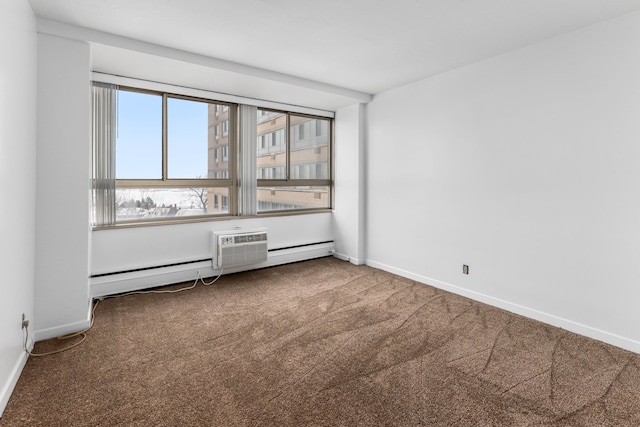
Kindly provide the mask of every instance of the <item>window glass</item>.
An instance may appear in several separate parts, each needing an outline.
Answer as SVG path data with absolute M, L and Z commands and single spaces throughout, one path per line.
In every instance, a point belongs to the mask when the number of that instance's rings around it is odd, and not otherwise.
M 292 142 L 291 143 L 290 155 L 291 179 L 329 179 L 329 146 L 330 139 L 329 130 L 330 128 L 328 120 L 298 116 L 290 114 Z
M 228 213 L 228 204 L 224 206 L 213 203 L 222 197 L 228 198 L 229 188 L 219 187 L 221 188 L 156 188 L 116 189 L 116 221 L 149 220 L 164 218 Z
M 174 98 L 169 98 L 167 107 L 168 153 L 168 178 L 220 178 L 224 176 L 228 176 L 229 168 L 228 160 L 229 146 L 228 132 L 223 133 L 222 139 L 218 130 L 221 125 L 228 128 L 228 114 L 215 114 L 221 110 L 221 105 L 197 101 Z
M 118 91 L 117 105 L 116 162 L 116 179 L 162 179 L 162 97 L 154 94 L 126 91 Z
M 331 206 L 330 197 L 330 120 L 287 113 L 258 109 L 257 120 L 257 177 L 258 181 L 257 202 L 258 212 L 284 211 L 288 210 L 329 208 Z M 325 182 L 314 182 L 315 186 L 310 186 L 299 180 L 312 180 Z M 261 180 L 271 181 L 267 187 Z
M 307 209 L 330 208 L 329 186 L 284 186 L 282 187 L 258 187 L 258 212 L 266 212 L 284 210 Z
M 287 160 L 286 145 L 286 113 L 276 112 L 258 109 L 257 126 L 257 177 L 264 179 L 286 179 L 286 164 Z
M 210 144 L 208 133 L 208 103 L 180 99 L 168 98 L 167 111 L 168 178 L 203 178 L 208 176 L 208 148 L 214 145 L 214 137 Z

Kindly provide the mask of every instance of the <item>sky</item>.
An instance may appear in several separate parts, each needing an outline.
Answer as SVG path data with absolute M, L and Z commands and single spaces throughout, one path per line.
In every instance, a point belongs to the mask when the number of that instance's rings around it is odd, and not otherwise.
M 126 91 L 118 91 L 118 110 L 116 146 L 116 179 L 162 179 L 162 96 Z M 168 98 L 168 178 L 187 178 L 206 177 L 208 172 L 208 103 L 172 98 Z

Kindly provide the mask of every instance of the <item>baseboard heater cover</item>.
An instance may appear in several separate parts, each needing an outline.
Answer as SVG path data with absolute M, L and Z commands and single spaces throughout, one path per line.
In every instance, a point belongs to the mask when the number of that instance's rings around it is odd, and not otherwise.
M 189 265 L 212 261 L 209 258 L 185 261 L 145 267 L 101 273 L 91 275 L 89 278 L 94 279 L 111 276 L 148 271 L 164 269 L 174 267 L 179 267 L 184 266 L 186 271 Z M 280 251 L 286 251 L 294 249 L 310 248 L 311 247 L 320 245 L 333 244 L 333 241 L 323 241 L 321 242 L 317 242 L 302 244 L 270 249 L 267 250 L 268 254 L 275 254 Z M 197 266 L 193 267 L 197 269 Z
M 203 277 L 211 277 L 220 273 L 220 269 L 213 269 L 211 256 L 207 259 L 170 263 L 142 268 L 117 271 L 92 275 L 90 279 L 90 294 L 92 298 L 145 289 L 194 280 L 198 273 Z M 334 241 L 323 241 L 303 244 L 294 244 L 268 250 L 268 256 L 266 261 L 253 264 L 224 268 L 224 274 L 233 273 L 303 261 L 316 258 L 332 256 Z
M 333 244 L 335 242 L 331 240 L 332 241 L 326 241 L 311 243 L 300 244 L 278 248 L 268 249 L 268 252 L 274 252 L 292 249 L 302 248 L 319 245 L 329 244 Z
M 127 270 L 123 270 L 112 272 L 96 274 L 90 276 L 90 279 L 122 274 L 138 272 L 150 270 L 162 269 L 171 267 L 184 266 L 209 261 L 209 257 L 205 259 L 193 260 L 166 264 L 132 269 Z

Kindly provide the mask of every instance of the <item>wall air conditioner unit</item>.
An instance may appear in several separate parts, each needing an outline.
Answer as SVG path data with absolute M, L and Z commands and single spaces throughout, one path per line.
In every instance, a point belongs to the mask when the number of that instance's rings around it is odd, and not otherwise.
M 213 254 L 212 261 L 214 269 L 232 267 L 259 263 L 267 260 L 267 229 L 256 229 L 254 230 L 240 230 L 213 232 Z

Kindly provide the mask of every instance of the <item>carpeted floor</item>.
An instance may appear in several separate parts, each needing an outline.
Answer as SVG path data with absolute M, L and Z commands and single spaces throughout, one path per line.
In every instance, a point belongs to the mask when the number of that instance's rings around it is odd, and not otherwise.
M 57 355 L 29 359 L 0 423 L 4 426 L 374 426 L 640 426 L 640 356 L 608 345 L 368 267 L 325 258 L 317 260 L 226 276 L 213 285 L 175 294 L 134 295 L 102 301 L 96 309 L 94 326 L 81 346 Z M 61 344 L 55 340 L 37 343 L 35 351 L 44 352 Z

